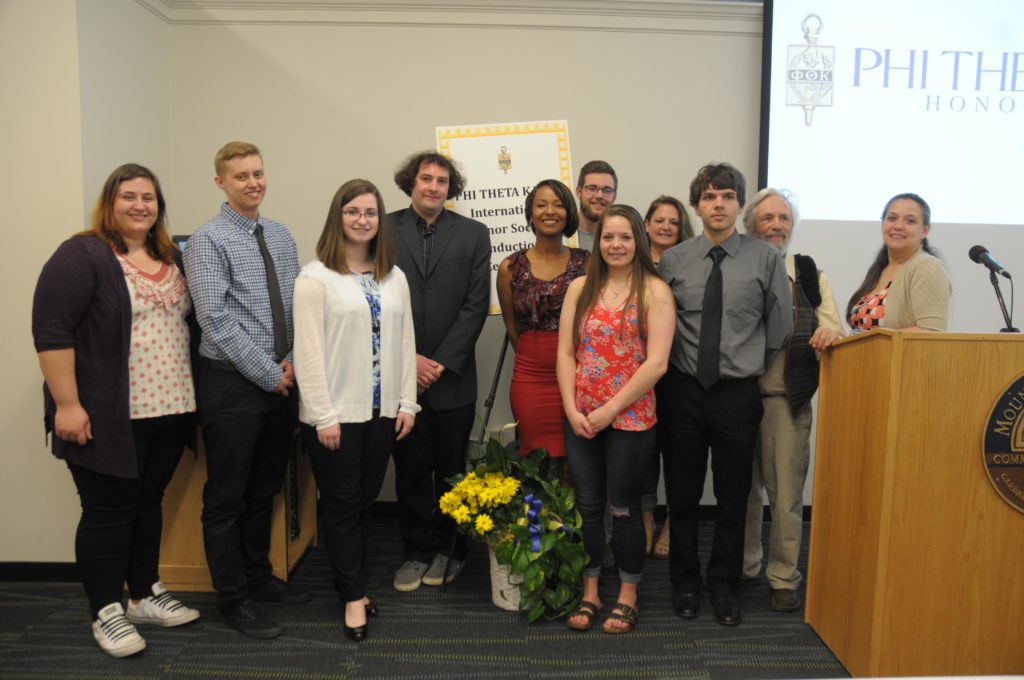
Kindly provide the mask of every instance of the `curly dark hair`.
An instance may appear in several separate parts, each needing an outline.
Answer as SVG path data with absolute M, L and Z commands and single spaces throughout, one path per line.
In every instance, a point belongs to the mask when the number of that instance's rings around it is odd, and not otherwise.
M 447 170 L 449 174 L 449 187 L 446 199 L 450 200 L 462 193 L 466 183 L 466 179 L 452 160 L 435 151 L 424 151 L 412 155 L 405 161 L 396 172 L 394 178 L 396 184 L 406 195 L 411 196 L 416 178 L 423 164 L 435 164 Z

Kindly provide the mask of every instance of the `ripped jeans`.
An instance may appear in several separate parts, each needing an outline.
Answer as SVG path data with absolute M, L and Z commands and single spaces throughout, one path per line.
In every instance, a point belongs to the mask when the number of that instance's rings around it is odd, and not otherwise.
M 642 577 L 646 546 L 641 514 L 641 495 L 646 464 L 655 430 L 629 431 L 606 428 L 590 440 L 577 436 L 566 420 L 565 427 L 566 446 L 571 476 L 576 488 L 576 502 L 582 518 L 584 547 L 590 557 L 584 576 L 593 577 L 600 574 L 605 544 L 604 514 L 606 502 L 610 507 L 613 523 L 613 547 L 622 583 L 639 583 Z

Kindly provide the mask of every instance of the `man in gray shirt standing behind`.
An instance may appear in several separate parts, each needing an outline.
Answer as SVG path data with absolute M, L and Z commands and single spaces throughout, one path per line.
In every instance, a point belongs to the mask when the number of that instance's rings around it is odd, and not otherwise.
M 716 619 L 721 625 L 736 626 L 742 620 L 735 589 L 742 572 L 746 503 L 751 483 L 752 464 L 762 411 L 758 380 L 788 340 L 793 328 L 792 298 L 784 261 L 779 251 L 762 241 L 738 233 L 735 224 L 745 201 L 745 178 L 735 167 L 724 163 L 703 166 L 690 186 L 690 202 L 703 224 L 703 233 L 668 250 L 660 261 L 660 273 L 672 289 L 677 304 L 677 328 L 665 381 L 664 402 L 659 407 L 672 416 L 661 421 L 665 430 L 665 473 L 668 501 L 671 511 L 670 574 L 673 608 L 681 618 L 697 617 L 701 600 L 701 568 L 698 556 L 698 516 L 710 447 L 714 494 L 717 502 L 714 539 L 705 577 Z

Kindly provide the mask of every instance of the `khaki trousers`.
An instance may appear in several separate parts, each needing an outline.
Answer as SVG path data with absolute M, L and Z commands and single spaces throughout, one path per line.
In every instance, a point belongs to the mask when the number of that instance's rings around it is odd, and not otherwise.
M 809 444 L 812 416 L 811 406 L 806 406 L 796 418 L 792 418 L 786 398 L 782 396 L 763 396 L 762 401 L 764 409 L 753 467 L 753 475 L 748 504 L 745 539 L 743 575 L 752 578 L 758 575 L 763 555 L 761 537 L 763 509 L 762 486 L 767 492 L 771 516 L 766 577 L 772 589 L 799 589 L 803 576 L 797 568 L 802 538 L 803 506 L 803 494 L 809 463 Z

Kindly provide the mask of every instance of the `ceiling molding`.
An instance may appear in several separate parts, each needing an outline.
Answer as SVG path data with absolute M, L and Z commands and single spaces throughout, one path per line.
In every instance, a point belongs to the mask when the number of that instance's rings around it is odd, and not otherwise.
M 762 6 L 760 2 L 740 0 L 664 0 L 656 2 L 640 0 L 450 0 L 441 3 L 416 0 L 374 2 L 345 0 L 134 0 L 170 25 L 251 25 L 255 24 L 432 27 L 485 29 L 562 30 L 704 34 L 717 35 L 760 36 L 762 28 Z

